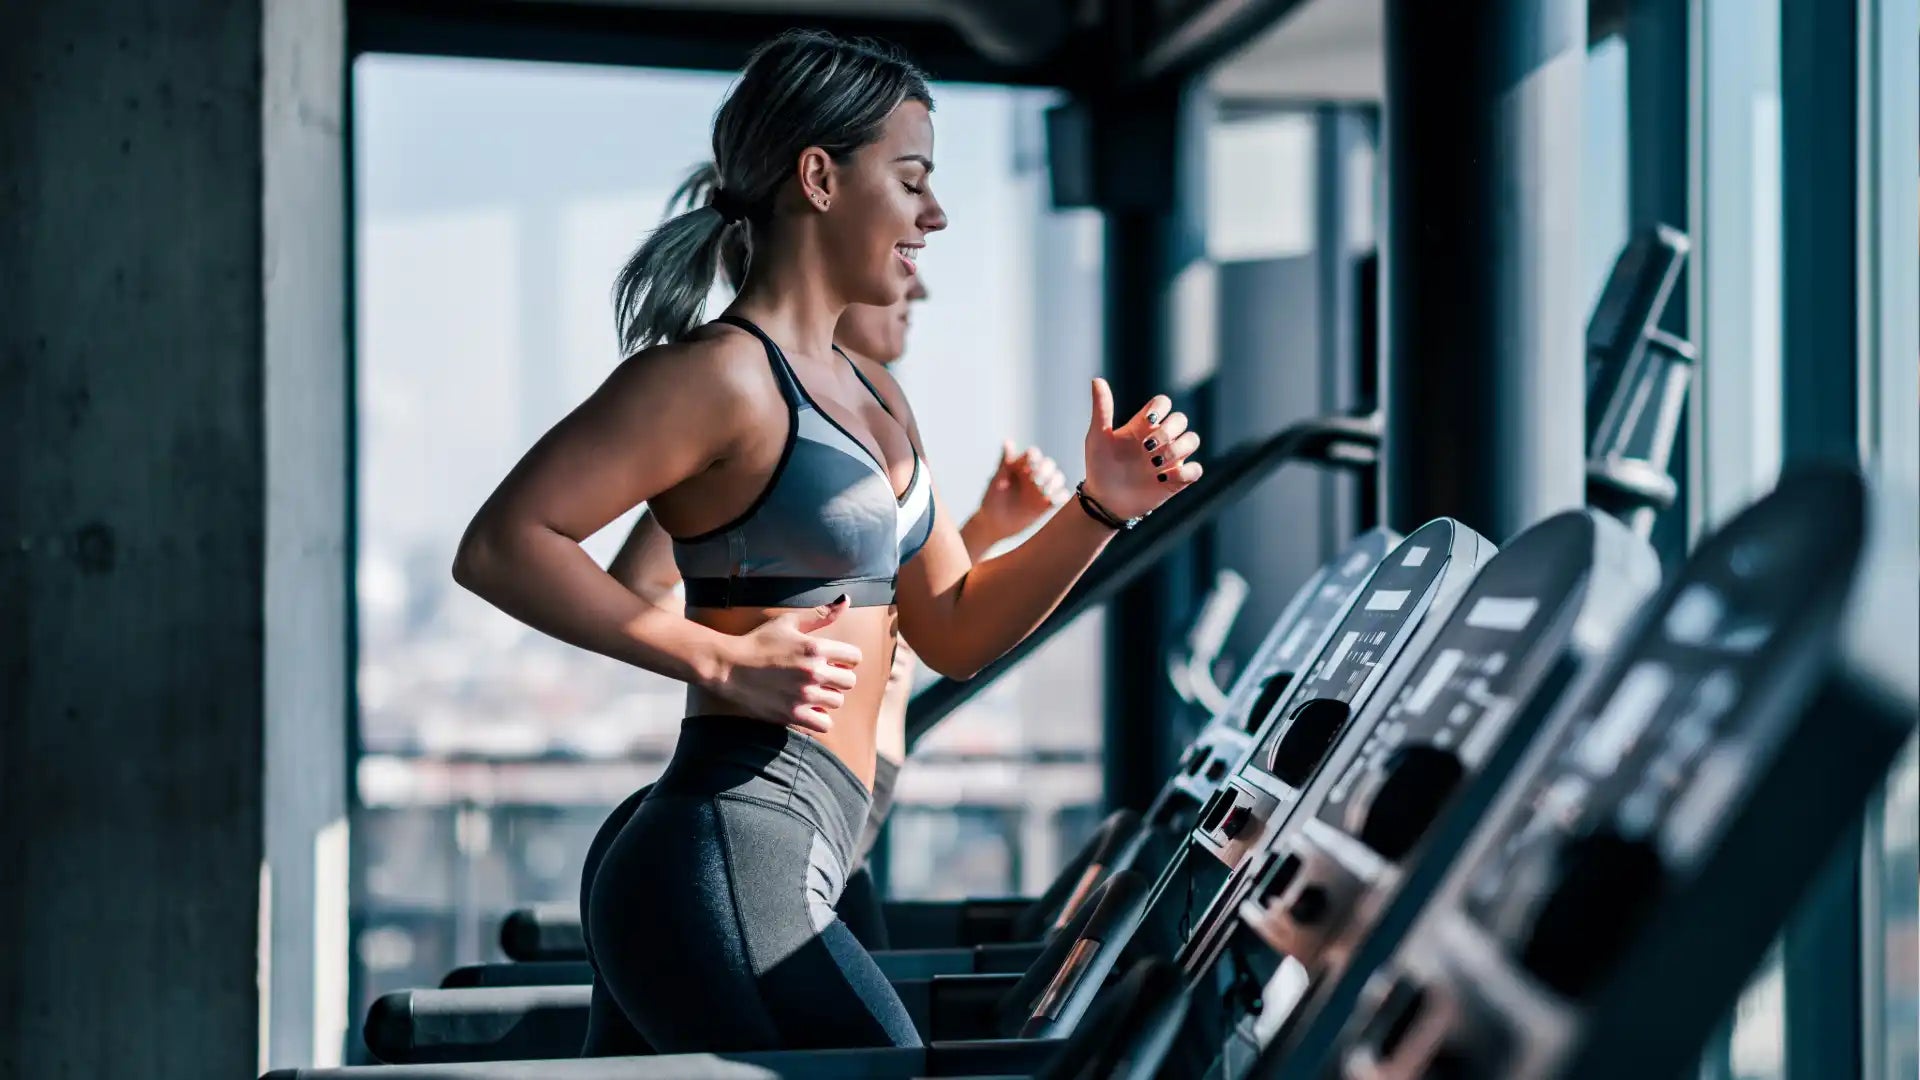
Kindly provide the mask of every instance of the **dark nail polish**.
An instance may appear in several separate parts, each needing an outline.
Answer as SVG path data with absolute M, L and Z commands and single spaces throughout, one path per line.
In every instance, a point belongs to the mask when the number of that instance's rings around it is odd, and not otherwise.
M 840 604 L 848 600 L 848 595 L 842 592 L 833 602 L 834 606 Z
M 1157 477 L 1157 481 L 1164 483 L 1167 479 L 1167 474 L 1163 473 L 1159 473 Z
M 1164 457 L 1157 455 L 1152 458 L 1152 464 L 1157 467 L 1164 464 Z
M 1150 438 L 1145 441 L 1144 446 L 1146 450 L 1150 451 L 1156 448 L 1157 444 L 1157 438 Z
M 1157 423 L 1160 415 L 1154 412 L 1147 413 L 1147 420 L 1150 424 Z

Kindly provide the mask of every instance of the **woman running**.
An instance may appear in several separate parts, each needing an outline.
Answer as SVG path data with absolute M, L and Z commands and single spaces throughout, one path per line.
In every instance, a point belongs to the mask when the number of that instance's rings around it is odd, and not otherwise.
M 876 756 L 869 813 L 853 855 L 853 869 L 834 909 L 859 942 L 872 952 L 889 948 L 884 909 L 867 860 L 890 811 L 897 775 L 906 755 L 906 718 L 916 661 L 909 647 L 897 643 L 877 721 Z M 1058 465 L 1036 447 L 1020 452 L 1010 440 L 1005 443 L 979 506 L 958 530 L 971 560 L 980 561 L 995 546 L 1025 531 L 1068 496 Z M 685 610 L 677 589 L 681 579 L 672 554 L 672 542 L 649 512 L 642 514 L 607 571 L 634 592 L 676 614 Z M 923 275 L 917 274 L 904 299 L 890 307 L 850 304 L 835 327 L 835 340 L 846 352 L 890 368 L 904 355 L 911 305 L 927 298 Z M 600 852 L 637 807 L 637 795 L 624 802 L 608 819 L 591 850 Z M 745 278 L 744 253 L 735 251 L 726 262 L 726 277 L 736 289 Z M 591 853 L 584 868 L 583 900 L 589 896 L 600 862 Z
M 568 642 L 688 683 L 688 714 L 670 764 L 606 853 L 584 914 L 611 1003 L 660 1052 L 918 1044 L 900 997 L 832 911 L 869 807 L 878 714 L 896 634 L 933 670 L 962 679 L 980 670 L 1038 626 L 1117 531 L 1198 479 L 1197 437 L 1162 395 L 1116 427 L 1110 389 L 1095 379 L 1077 506 L 1060 509 L 1018 547 L 976 565 L 933 489 L 911 409 L 885 368 L 834 350 L 833 329 L 849 304 L 892 305 L 911 287 L 916 253 L 947 222 L 933 191 L 932 101 L 922 74 L 892 51 L 814 33 L 789 33 L 757 51 L 715 118 L 712 205 L 672 218 L 649 236 L 617 277 L 614 297 L 628 359 L 516 465 L 471 523 L 454 563 L 455 580 L 528 625 Z M 686 606 L 677 617 L 627 590 L 588 556 L 579 542 L 643 501 L 671 536 Z M 701 310 L 730 230 L 752 247 L 749 277 L 721 319 L 702 325 Z

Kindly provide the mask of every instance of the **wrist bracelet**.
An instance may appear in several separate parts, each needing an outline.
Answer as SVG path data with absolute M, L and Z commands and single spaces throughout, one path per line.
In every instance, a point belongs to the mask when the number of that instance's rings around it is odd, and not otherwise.
M 1086 515 L 1097 523 L 1110 529 L 1119 530 L 1123 528 L 1123 524 L 1100 509 L 1094 501 L 1080 492 L 1076 492 L 1075 500 Z
M 1084 479 L 1075 488 L 1076 499 L 1090 518 L 1109 528 L 1117 530 L 1130 530 L 1140 522 L 1141 518 L 1122 518 L 1110 511 L 1087 493 L 1085 489 Z

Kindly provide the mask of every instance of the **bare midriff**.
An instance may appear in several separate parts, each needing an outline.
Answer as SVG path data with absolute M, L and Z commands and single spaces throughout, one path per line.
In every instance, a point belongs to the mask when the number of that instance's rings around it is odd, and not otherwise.
M 797 728 L 822 743 L 871 789 L 874 777 L 878 718 L 886 690 L 896 632 L 897 610 L 890 606 L 853 608 L 841 615 L 832 625 L 814 632 L 812 636 L 844 642 L 861 650 L 861 661 L 854 670 L 856 686 L 845 693 L 843 706 L 830 712 L 831 730 L 823 733 Z M 685 617 L 722 633 L 741 637 L 791 608 L 738 608 L 716 609 L 688 607 Z M 745 715 L 744 711 L 723 696 L 691 687 L 688 696 L 688 715 Z

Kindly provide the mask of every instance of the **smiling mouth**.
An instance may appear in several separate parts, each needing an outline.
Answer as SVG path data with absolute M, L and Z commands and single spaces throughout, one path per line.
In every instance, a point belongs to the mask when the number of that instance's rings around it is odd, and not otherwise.
M 895 244 L 894 249 L 896 257 L 900 259 L 910 271 L 917 270 L 917 255 L 922 245 L 912 244 Z

